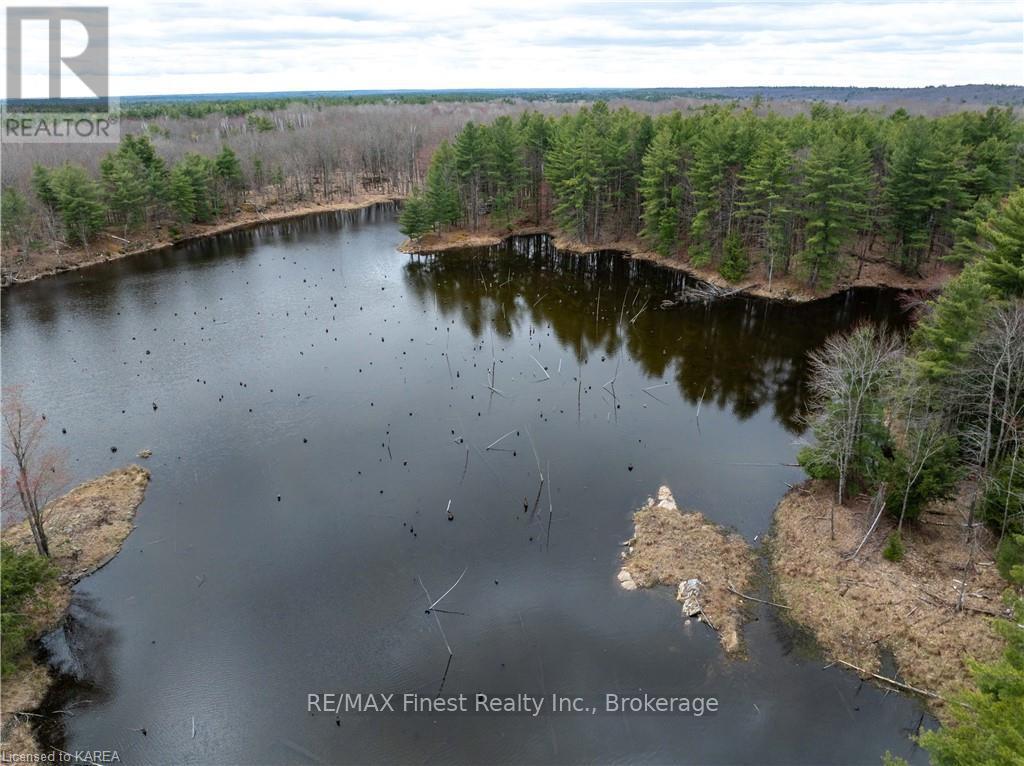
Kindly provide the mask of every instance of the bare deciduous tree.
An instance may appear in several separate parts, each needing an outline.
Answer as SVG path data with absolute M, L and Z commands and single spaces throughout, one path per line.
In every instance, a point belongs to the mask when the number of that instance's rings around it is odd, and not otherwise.
M 901 499 L 898 517 L 897 533 L 901 533 L 913 489 L 931 459 L 944 449 L 949 430 L 949 425 L 940 408 L 935 405 L 932 388 L 917 374 L 916 368 L 903 364 L 899 383 L 888 403 L 892 434 L 906 461 L 906 472 L 899 479 L 899 486 L 894 487 Z
M 840 505 L 846 497 L 846 489 L 868 418 L 877 416 L 872 407 L 878 400 L 883 382 L 890 376 L 902 349 L 899 338 L 884 331 L 876 331 L 871 325 L 860 325 L 847 334 L 831 336 L 821 349 L 810 354 L 812 376 L 810 385 L 813 403 L 811 422 L 818 444 L 815 450 L 818 461 L 834 469 L 837 476 L 837 498 Z M 834 509 L 829 527 L 834 538 Z
M 38 552 L 42 555 L 49 556 L 48 542 L 44 524 L 43 512 L 47 504 L 65 488 L 68 482 L 65 452 L 48 447 L 45 443 L 45 419 L 34 412 L 25 401 L 21 387 L 10 387 L 3 390 L 2 416 L 3 424 L 3 446 L 11 462 L 3 467 L 3 511 L 23 514 L 27 517 Z
M 970 504 L 967 531 L 968 556 L 960 589 L 958 607 L 962 607 L 970 574 L 973 568 L 978 523 L 975 518 L 982 489 L 998 482 L 997 471 L 1004 458 L 1011 459 L 1011 468 L 1004 505 L 1004 534 L 1014 491 L 1013 474 L 1016 470 L 1024 421 L 1024 304 L 1018 302 L 994 312 L 987 321 L 982 335 L 957 381 L 958 408 L 965 422 L 965 439 L 975 465 L 978 478 L 977 488 Z

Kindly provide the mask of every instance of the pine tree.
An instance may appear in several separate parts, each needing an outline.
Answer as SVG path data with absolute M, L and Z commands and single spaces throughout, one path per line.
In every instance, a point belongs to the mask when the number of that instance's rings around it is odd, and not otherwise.
M 952 220 L 954 212 L 962 202 L 962 188 L 961 151 L 959 145 L 923 118 L 916 118 L 903 126 L 893 151 L 883 196 L 890 218 L 901 269 L 908 273 L 917 274 L 922 260 L 931 253 L 938 230 Z
M 918 351 L 915 357 L 916 362 L 923 375 L 928 379 L 937 381 L 946 378 L 965 365 L 970 351 L 980 332 L 990 305 L 991 291 L 983 279 L 980 264 L 969 265 L 957 278 L 950 281 L 941 295 L 933 304 L 931 313 L 919 324 L 913 336 L 913 342 Z
M 484 155 L 481 129 L 471 120 L 457 136 L 455 143 L 455 161 L 462 188 L 463 207 L 468 211 L 467 219 L 474 231 L 478 228 L 482 201 L 482 188 Z
M 31 217 L 28 202 L 22 194 L 13 188 L 5 188 L 0 195 L 0 241 L 5 249 L 27 245 L 31 228 Z
M 97 184 L 90 179 L 84 168 L 78 165 L 66 164 L 51 171 L 49 175 L 49 187 L 56 200 L 56 206 L 69 239 L 83 245 L 87 245 L 92 236 L 102 228 L 105 218 L 105 211 L 100 190 Z
M 444 228 L 455 224 L 462 218 L 458 193 L 458 174 L 454 149 L 447 141 L 443 141 L 434 155 L 427 173 L 424 195 L 428 213 L 428 218 L 432 226 Z
M 184 165 L 178 165 L 171 172 L 168 187 L 168 200 L 170 206 L 179 220 L 186 223 L 195 220 L 196 214 L 196 200 L 192 177 Z
M 218 214 L 222 206 L 221 201 L 228 203 L 233 206 L 237 204 L 239 195 L 244 185 L 244 179 L 240 163 L 235 152 L 225 145 L 213 161 L 213 175 L 216 180 L 214 187 L 216 201 L 214 205 Z
M 786 248 L 786 232 L 792 217 L 790 197 L 793 189 L 793 158 L 791 150 L 784 140 L 774 132 L 770 132 L 762 138 L 748 166 L 741 175 L 744 191 L 744 199 L 740 204 L 740 217 L 752 223 L 755 240 L 760 247 L 768 279 L 768 290 L 771 290 L 777 260 L 782 256 L 784 265 L 788 263 Z
M 542 215 L 542 184 L 544 177 L 544 167 L 545 157 L 550 147 L 550 124 L 547 118 L 536 111 L 522 114 L 519 126 L 519 130 L 524 146 L 524 162 L 526 169 L 527 196 L 533 203 L 533 217 L 536 222 L 540 222 Z
M 208 222 L 220 213 L 220 201 L 216 187 L 216 168 L 213 161 L 199 154 L 189 153 L 172 169 L 172 202 L 180 218 L 185 221 Z M 190 194 L 184 191 L 185 184 L 189 186 Z M 186 217 L 187 212 L 191 212 L 190 216 Z
M 106 203 L 113 216 L 123 223 L 125 230 L 142 222 L 144 216 L 148 194 L 147 175 L 146 169 L 139 158 L 131 152 L 118 151 L 105 156 L 99 165 Z
M 485 154 L 484 165 L 492 202 L 492 212 L 495 219 L 500 225 L 507 225 L 518 216 L 518 203 L 525 174 L 522 152 L 522 144 L 515 125 L 508 116 L 501 116 L 485 132 L 484 150 Z
M 1010 194 L 1002 208 L 993 213 L 980 230 L 984 255 L 980 265 L 983 280 L 1005 297 L 1024 298 L 1024 187 Z
M 806 246 L 800 257 L 812 288 L 831 281 L 838 267 L 841 246 L 860 220 L 865 210 L 865 201 L 870 183 L 870 162 L 867 150 L 863 143 L 857 142 L 851 144 L 834 133 L 825 130 L 816 138 L 804 167 L 803 196 L 806 236 Z
M 405 202 L 399 218 L 399 228 L 401 232 L 410 238 L 414 239 L 429 231 L 432 225 L 430 218 L 430 212 L 428 204 L 422 195 L 417 193 L 409 197 Z
M 595 132 L 589 122 L 589 110 L 583 109 L 576 115 L 564 117 L 556 125 L 550 151 L 546 160 L 546 172 L 554 199 L 552 213 L 558 225 L 580 239 L 585 239 L 590 228 L 588 224 L 594 211 L 599 205 L 595 203 L 596 187 L 599 182 L 599 168 L 598 149 Z
M 38 198 L 42 203 L 56 213 L 58 205 L 58 198 L 52 184 L 52 173 L 50 169 L 42 165 L 36 164 L 33 168 L 31 184 L 34 192 Z
M 664 256 L 670 256 L 678 246 L 682 221 L 683 175 L 681 152 L 676 127 L 666 122 L 656 133 L 643 159 L 643 173 L 640 185 L 643 202 L 643 222 L 642 235 L 650 241 L 656 252 Z

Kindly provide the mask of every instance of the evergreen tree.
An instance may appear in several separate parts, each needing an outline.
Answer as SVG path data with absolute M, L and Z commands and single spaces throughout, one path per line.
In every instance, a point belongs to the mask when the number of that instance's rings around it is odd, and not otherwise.
M 542 199 L 542 184 L 544 177 L 544 165 L 545 157 L 550 147 L 550 125 L 548 119 L 536 111 L 522 114 L 519 126 L 519 130 L 524 146 L 524 161 L 526 169 L 526 182 L 528 197 L 532 200 L 534 221 L 540 222 L 542 215 L 541 203 Z
M 56 205 L 69 239 L 83 245 L 87 245 L 92 236 L 102 228 L 105 218 L 105 211 L 101 200 L 102 196 L 98 185 L 90 179 L 84 168 L 77 165 L 66 164 L 51 171 L 49 175 L 49 189 L 56 199 Z
M 656 252 L 664 256 L 670 256 L 678 247 L 682 217 L 683 182 L 682 154 L 676 127 L 666 122 L 655 134 L 650 146 L 643 158 L 643 173 L 640 186 L 643 200 L 643 224 L 642 235 L 650 241 Z
M 444 228 L 455 224 L 462 218 L 458 193 L 458 172 L 455 153 L 452 147 L 447 141 L 443 141 L 434 155 L 427 173 L 425 189 L 425 203 L 427 207 L 428 219 L 432 226 Z
M 40 201 L 48 208 L 56 212 L 58 205 L 58 196 L 52 185 L 52 174 L 50 169 L 42 165 L 34 164 L 31 183 L 34 192 Z
M 125 230 L 142 222 L 144 216 L 148 193 L 147 173 L 140 159 L 131 152 L 118 151 L 105 156 L 100 164 L 100 170 L 106 204 L 112 215 L 123 223 Z
M 225 145 L 213 161 L 213 175 L 215 182 L 213 187 L 215 199 L 214 207 L 219 212 L 224 202 L 233 206 L 237 205 L 239 195 L 244 185 L 244 179 L 240 163 L 235 153 Z
M 834 133 L 825 131 L 817 137 L 804 167 L 803 196 L 806 236 L 806 245 L 800 259 L 808 274 L 809 283 L 812 288 L 831 281 L 838 267 L 841 246 L 860 220 L 865 210 L 865 201 L 870 181 L 870 161 L 866 147 L 858 142 L 850 144 Z
M 485 132 L 485 167 L 487 180 L 490 191 L 492 215 L 500 225 L 507 225 L 518 216 L 518 203 L 525 176 L 521 141 L 514 122 L 508 116 L 501 116 Z
M 1010 194 L 1002 208 L 993 213 L 980 229 L 984 255 L 980 268 L 984 281 L 1005 297 L 1024 298 L 1024 187 Z
M 417 193 L 409 197 L 405 202 L 399 218 L 399 228 L 402 233 L 409 237 L 414 239 L 428 232 L 432 225 L 429 205 L 422 195 Z
M 762 138 L 748 166 L 742 174 L 745 198 L 740 204 L 741 216 L 753 225 L 756 241 L 760 247 L 765 266 L 770 292 L 778 258 L 782 257 L 784 269 L 789 264 L 786 244 L 787 232 L 792 220 L 791 197 L 793 186 L 793 155 L 787 143 L 775 132 L 769 132 Z
M 984 282 L 980 268 L 976 264 L 967 267 L 958 277 L 948 283 L 942 294 L 934 303 L 930 314 L 918 325 L 912 338 L 918 351 L 914 359 L 925 378 L 935 381 L 947 378 L 958 369 L 963 368 L 984 323 L 987 308 L 990 304 L 991 290 Z
M 189 153 L 172 169 L 172 202 L 180 218 L 185 221 L 208 222 L 220 213 L 220 202 L 216 187 L 216 165 L 211 159 L 195 153 Z M 190 194 L 183 191 L 186 184 L 189 188 Z M 190 211 L 190 216 L 184 217 Z
M 888 208 L 901 269 L 908 273 L 916 274 L 923 259 L 930 254 L 939 229 L 951 220 L 962 199 L 961 151 L 958 143 L 953 142 L 948 135 L 923 118 L 917 118 L 904 124 L 893 151 L 884 193 L 884 202 Z
M 463 207 L 468 211 L 467 220 L 474 231 L 478 228 L 482 201 L 482 185 L 484 165 L 484 152 L 482 132 L 474 122 L 470 121 L 457 136 L 455 144 L 455 164 L 462 188 Z
M 10 248 L 20 245 L 26 247 L 31 229 L 31 215 L 26 198 L 14 188 L 5 188 L 0 195 L 0 241 L 4 248 Z
M 171 170 L 168 187 L 168 197 L 170 206 L 179 220 L 187 223 L 196 219 L 196 199 L 192 177 L 184 165 L 178 165 Z
M 749 269 L 749 257 L 739 233 L 735 231 L 727 235 L 723 247 L 724 256 L 719 269 L 722 276 L 732 282 L 736 282 L 745 277 Z

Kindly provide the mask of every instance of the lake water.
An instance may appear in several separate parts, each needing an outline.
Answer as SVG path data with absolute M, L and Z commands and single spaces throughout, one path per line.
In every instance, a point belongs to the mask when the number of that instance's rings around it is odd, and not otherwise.
M 629 593 L 616 584 L 621 541 L 632 533 L 631 513 L 664 483 L 681 503 L 760 542 L 786 485 L 803 478 L 795 467 L 809 348 L 859 320 L 900 322 L 895 295 L 873 290 L 796 307 L 740 298 L 660 310 L 684 280 L 679 274 L 608 254 L 581 258 L 553 252 L 543 237 L 429 258 L 401 255 L 394 210 L 382 207 L 265 227 L 19 286 L 3 292 L 3 383 L 24 385 L 30 402 L 47 415 L 52 441 L 68 448 L 77 480 L 108 471 L 148 448 L 153 479 L 124 550 L 112 563 L 77 586 L 70 620 L 45 643 L 64 677 L 43 708 L 66 710 L 39 733 L 61 750 L 117 749 L 122 763 L 877 763 L 885 750 L 925 763 L 906 735 L 923 719 L 919 702 L 875 688 L 826 662 L 768 607 L 755 608 L 745 631 L 749 660 L 725 659 L 714 633 L 699 623 L 684 625 L 670 589 Z M 718 698 L 719 711 L 703 715 L 598 713 L 310 714 L 306 695 L 345 691 L 458 695 L 564 694 L 601 708 L 606 693 Z M 444 601 L 440 632 L 419 581 L 435 599 L 466 573 Z M 538 503 L 538 463 L 547 480 Z

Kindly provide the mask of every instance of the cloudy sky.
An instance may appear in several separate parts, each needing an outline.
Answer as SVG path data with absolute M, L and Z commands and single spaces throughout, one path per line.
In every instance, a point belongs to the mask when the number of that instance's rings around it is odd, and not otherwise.
M 986 82 L 1024 84 L 1024 0 L 953 2 L 584 2 L 574 3 L 507 0 L 503 3 L 392 2 L 387 0 L 354 3 L 323 0 L 251 0 L 229 3 L 194 0 L 118 2 L 110 3 L 111 92 L 116 95 L 297 90 L 400 89 L 535 87 L 679 87 L 745 85 L 795 85 L 913 86 Z M 43 26 L 29 24 L 24 34 L 25 95 L 41 95 L 46 64 Z M 64 31 L 64 52 L 80 50 L 86 36 L 73 28 Z

